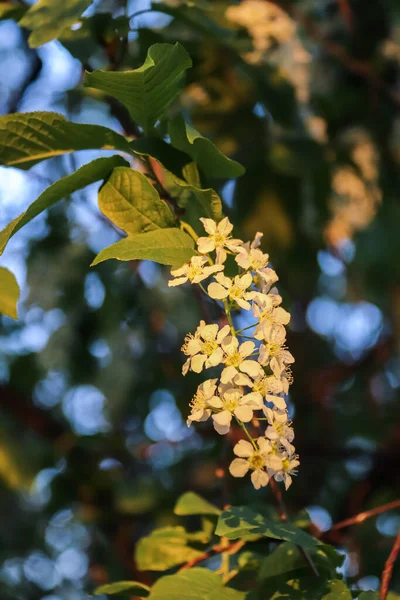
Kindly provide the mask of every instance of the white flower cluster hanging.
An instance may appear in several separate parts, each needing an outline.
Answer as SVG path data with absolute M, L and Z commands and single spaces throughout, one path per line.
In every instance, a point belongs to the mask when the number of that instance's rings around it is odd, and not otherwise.
M 256 490 L 267 485 L 271 477 L 289 487 L 299 462 L 293 445 L 294 433 L 288 414 L 285 398 L 292 380 L 289 366 L 295 360 L 286 347 L 286 329 L 291 315 L 280 306 L 282 299 L 274 285 L 278 278 L 274 270 L 268 266 L 269 256 L 259 249 L 262 233 L 257 233 L 252 243 L 232 238 L 233 226 L 227 217 L 217 223 L 210 219 L 200 219 L 208 236 L 197 238 L 198 254 L 182 267 L 171 270 L 172 278 L 168 286 L 176 286 L 188 282 L 197 283 L 208 296 L 223 303 L 229 325 L 207 324 L 202 320 L 195 332 L 186 337 L 182 350 L 187 359 L 183 367 L 184 376 L 190 370 L 199 373 L 206 369 L 221 365 L 220 379 L 209 379 L 200 384 L 190 404 L 191 410 L 187 422 L 212 420 L 215 430 L 221 435 L 228 434 L 233 420 L 241 426 L 247 438 L 239 441 L 232 450 L 236 456 L 228 468 L 234 477 L 243 477 L 251 470 L 251 480 Z M 241 340 L 248 338 L 241 330 L 235 330 L 230 312 L 239 308 L 247 311 L 252 310 L 256 321 L 253 339 Z M 240 273 L 232 278 L 225 275 L 224 270 L 228 254 L 233 255 Z M 253 438 L 246 425 L 254 419 L 266 426 L 263 434 Z M 213 277 L 206 290 L 201 282 Z

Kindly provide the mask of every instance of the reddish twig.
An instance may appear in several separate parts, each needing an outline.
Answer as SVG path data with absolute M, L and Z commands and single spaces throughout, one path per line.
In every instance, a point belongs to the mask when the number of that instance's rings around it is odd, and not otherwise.
M 240 540 L 233 543 L 229 544 L 214 545 L 210 550 L 205 552 L 201 555 L 191 560 L 186 563 L 180 568 L 178 572 L 181 572 L 189 569 L 193 567 L 199 563 L 204 561 L 216 555 L 226 552 L 230 555 L 236 553 L 245 545 L 245 541 Z
M 288 519 L 287 514 L 282 495 L 281 491 L 279 487 L 273 478 L 270 479 L 270 484 L 271 490 L 275 498 L 277 505 L 280 518 L 285 523 Z
M 396 500 L 368 511 L 365 511 L 345 520 L 339 522 L 332 526 L 329 532 L 338 530 L 355 524 L 359 524 L 372 517 L 386 511 L 396 508 L 400 507 L 400 500 Z M 327 535 L 328 531 L 323 534 L 323 535 Z
M 345 23 L 347 28 L 351 31 L 353 24 L 353 17 L 350 6 L 348 0 L 338 0 L 338 2 L 339 10 Z
M 394 566 L 400 551 L 400 531 L 399 531 L 392 549 L 388 558 L 385 563 L 385 566 L 382 575 L 382 580 L 380 592 L 380 600 L 386 600 L 389 589 L 390 582 L 392 577 Z

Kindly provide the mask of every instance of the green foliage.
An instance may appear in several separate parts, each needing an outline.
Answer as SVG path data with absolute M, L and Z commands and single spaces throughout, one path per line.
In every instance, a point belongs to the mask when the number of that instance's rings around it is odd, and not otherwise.
M 195 493 L 193 492 L 187 492 L 178 499 L 174 509 L 175 514 L 179 516 L 196 515 L 221 515 L 221 510 L 208 502 Z
M 153 531 L 150 536 L 142 538 L 137 545 L 135 553 L 135 557 L 138 568 L 142 570 L 163 571 L 182 564 L 190 560 L 195 559 L 202 555 L 203 551 L 193 548 L 188 545 L 191 538 L 184 528 L 180 526 L 174 527 L 167 527 L 159 529 Z
M 108 180 L 99 192 L 99 207 L 102 213 L 121 229 L 129 235 L 148 232 L 159 229 L 175 227 L 173 214 L 167 204 L 160 197 L 145 175 L 126 167 L 120 167 L 115 169 Z
M 107 584 L 103 585 L 97 588 L 94 593 L 97 595 L 102 594 L 114 595 L 115 594 L 121 594 L 127 592 L 136 596 L 140 598 L 147 598 L 150 592 L 150 588 L 142 583 L 133 581 L 120 581 L 115 583 Z
M 175 45 L 167 44 L 155 44 L 148 49 L 147 58 L 141 67 L 133 71 L 113 72 L 96 71 L 92 73 L 86 73 L 84 82 L 87 86 L 99 89 L 118 100 L 127 107 L 133 120 L 146 131 L 151 130 L 156 121 L 163 117 L 168 107 L 178 94 L 181 88 L 182 76 L 185 70 L 192 66 L 192 62 L 187 51 L 177 42 Z
M 310 577 L 299 578 L 283 581 L 279 585 L 275 592 L 270 596 L 270 600 L 351 600 L 352 596 L 350 591 L 346 585 L 340 580 L 336 579 L 328 581 L 315 577 L 309 576 Z
M 168 123 L 168 130 L 171 140 L 171 144 L 178 149 L 187 153 L 199 166 L 202 171 L 209 177 L 235 178 L 243 174 L 245 171 L 242 165 L 226 156 L 208 139 L 204 137 L 193 127 L 184 121 L 183 117 L 177 116 Z
M 195 253 L 193 240 L 188 235 L 178 228 L 169 228 L 165 229 L 159 229 L 128 237 L 106 248 L 99 253 L 93 261 L 92 266 L 109 259 L 115 259 L 124 261 L 137 260 L 151 260 L 166 265 L 171 265 L 177 267 L 188 261 Z
M 0 267 L 0 312 L 12 318 L 16 319 L 18 318 L 17 309 L 17 304 L 20 292 L 19 287 L 14 275 L 6 268 Z
M 28 9 L 28 7 L 23 5 L 19 6 L 13 2 L 6 2 L 8 1 L 0 3 L 0 20 L 10 19 L 14 20 L 18 22 Z
M 272 577 L 283 576 L 287 579 L 291 579 L 294 571 L 298 575 L 306 575 L 309 571 L 309 564 L 298 546 L 292 543 L 287 542 L 280 545 L 270 554 L 261 561 L 258 577 L 261 581 Z M 333 547 L 321 544 L 310 552 L 310 557 L 319 573 L 322 576 L 330 579 L 336 576 L 336 568 L 342 565 L 344 557 L 336 552 Z
M 58 180 L 44 191 L 30 206 L 26 211 L 17 217 L 0 232 L 0 255 L 2 254 L 9 240 L 16 232 L 42 212 L 52 206 L 60 200 L 67 197 L 76 191 L 107 177 L 116 166 L 127 164 L 121 157 L 117 156 L 96 159 L 88 164 L 84 165 L 75 172 Z
M 63 2 L 55 2 L 52 0 L 40 0 L 28 10 L 20 21 L 21 26 L 28 29 L 32 32 L 29 37 L 29 45 L 34 48 L 39 46 L 51 40 L 58 38 L 62 34 L 63 30 L 77 22 L 82 13 L 92 4 L 92 0 L 70 0 Z
M 365 592 L 361 592 L 358 596 L 358 600 L 379 600 L 379 594 L 373 591 L 363 591 Z M 389 593 L 388 597 L 388 599 L 390 595 Z
M 75 123 L 66 120 L 64 116 L 51 112 L 33 112 L 29 113 L 16 113 L 0 117 L 0 165 L 13 166 L 23 169 L 27 169 L 39 162 L 56 156 L 75 151 L 88 149 L 117 150 L 131 153 L 128 142 L 120 135 L 106 127 Z
M 163 577 L 158 580 L 152 588 L 149 600 L 181 600 L 184 598 L 188 600 L 244 600 L 247 593 L 224 587 L 221 578 L 216 574 L 208 570 L 199 568 L 194 568 L 177 574 Z
M 291 542 L 309 550 L 315 549 L 317 545 L 317 541 L 311 536 L 288 522 L 276 521 L 265 517 L 244 506 L 232 507 L 222 513 L 219 518 L 216 530 L 217 535 L 226 537 L 229 539 L 237 539 L 246 536 L 250 534 L 251 537 L 260 535 L 270 538 L 283 540 Z

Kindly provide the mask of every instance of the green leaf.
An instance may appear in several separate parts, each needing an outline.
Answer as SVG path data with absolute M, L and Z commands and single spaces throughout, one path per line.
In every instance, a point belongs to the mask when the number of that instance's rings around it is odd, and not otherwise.
M 244 600 L 246 593 L 223 586 L 220 576 L 210 570 L 199 568 L 193 568 L 186 571 L 174 575 L 164 576 L 157 581 L 152 588 L 149 600 Z
M 60 36 L 65 28 L 69 27 L 78 21 L 80 16 L 92 2 L 92 0 L 67 0 L 63 2 L 52 0 L 39 0 L 36 4 L 31 7 L 20 21 L 21 26 L 32 31 L 28 40 L 30 47 L 37 47 Z
M 188 261 L 195 254 L 194 245 L 192 238 L 178 228 L 167 228 L 169 229 L 156 230 L 128 237 L 102 250 L 93 261 L 91 266 L 112 258 L 123 261 L 138 260 L 151 260 L 161 264 L 174 266 L 178 267 Z
M 311 576 L 309 577 L 299 578 L 281 581 L 276 592 L 269 596 L 270 600 L 352 600 L 352 596 L 350 591 L 344 583 L 340 580 L 336 579 L 332 581 L 325 581 L 320 578 Z
M 183 118 L 179 115 L 169 122 L 168 129 L 172 145 L 176 148 L 188 154 L 199 166 L 206 175 L 212 177 L 231 178 L 235 178 L 243 174 L 245 170 L 241 164 L 227 157 L 208 139 L 204 137 L 191 126 L 185 122 Z
M 180 91 L 183 72 L 193 64 L 186 50 L 177 42 L 175 45 L 169 44 L 154 44 L 148 50 L 147 57 L 143 65 L 139 68 L 131 71 L 119 72 L 97 71 L 85 74 L 84 85 L 98 89 L 115 98 L 127 107 L 134 122 L 147 131 L 151 129 L 155 122 L 163 116 L 168 107 Z
M 18 284 L 14 275 L 6 268 L 0 267 L 0 312 L 12 318 L 16 319 L 18 318 L 17 309 L 17 304 L 20 292 Z
M 26 113 L 16 113 L 0 117 L 0 165 L 13 166 L 23 169 L 28 169 L 38 162 L 63 154 L 80 150 L 90 149 L 119 150 L 132 154 L 129 144 L 124 137 L 105 127 L 71 122 L 66 120 L 64 116 L 51 112 L 30 112 Z
M 329 583 L 330 591 L 324 595 L 323 594 L 322 600 L 352 600 L 352 595 L 350 590 L 342 580 L 336 579 Z
M 280 545 L 270 554 L 262 560 L 259 573 L 259 579 L 263 580 L 285 574 L 296 572 L 307 574 L 309 570 L 309 565 L 298 547 L 294 544 L 287 542 Z M 332 546 L 319 544 L 314 551 L 310 551 L 310 557 L 315 565 L 320 575 L 329 579 L 336 576 L 336 568 L 340 566 L 344 562 L 344 557 L 338 553 Z
M 16 218 L 3 229 L 0 233 L 0 255 L 2 254 L 10 238 L 22 227 L 43 211 L 47 209 L 60 200 L 68 196 L 74 192 L 85 187 L 90 184 L 105 178 L 109 175 L 113 168 L 127 163 L 119 156 L 107 157 L 97 159 L 83 166 L 70 175 L 64 177 L 57 181 L 45 190 L 30 206 L 27 210 Z
M 177 526 L 175 527 L 167 527 L 155 530 L 150 536 L 141 539 L 136 547 L 135 558 L 139 570 L 143 570 L 162 571 L 199 557 L 204 553 L 202 551 L 192 548 L 188 544 L 188 535 L 183 527 Z
M 99 192 L 99 207 L 102 213 L 121 229 L 129 235 L 148 232 L 153 230 L 174 227 L 175 223 L 173 214 L 165 201 L 161 200 L 158 193 L 148 180 L 146 176 L 139 172 L 126 167 L 119 167 L 114 170 L 108 180 Z
M 212 188 L 202 189 L 186 182 L 169 173 L 165 173 L 166 190 L 176 199 L 179 206 L 185 209 L 185 220 L 189 222 L 194 228 L 199 227 L 201 233 L 203 230 L 202 225 L 199 221 L 200 217 L 204 217 L 219 221 L 223 218 L 222 203 L 217 193 Z
M 28 9 L 27 6 L 15 4 L 14 2 L 4 2 L 0 4 L 0 20 L 12 19 L 18 22 Z
M 110 595 L 117 594 L 128 591 L 129 593 L 142 598 L 148 598 L 150 591 L 150 587 L 139 582 L 129 581 L 120 581 L 114 583 L 102 585 L 95 590 L 94 594 L 108 594 Z
M 175 514 L 180 516 L 193 515 L 220 515 L 222 511 L 193 492 L 185 492 L 178 500 L 175 506 L 174 511 Z
M 314 538 L 295 526 L 287 522 L 276 521 L 267 518 L 257 513 L 246 507 L 232 507 L 222 513 L 218 521 L 215 533 L 220 536 L 226 537 L 229 539 L 236 539 L 251 533 L 275 539 L 279 539 L 291 542 L 310 550 L 316 548 L 318 542 Z
M 185 153 L 183 153 L 161 139 L 149 136 L 144 136 L 131 142 L 130 146 L 133 152 L 140 156 L 147 156 L 157 160 L 170 172 L 180 178 L 182 178 L 185 165 L 190 161 L 190 157 Z
M 358 600 L 379 600 L 379 596 L 377 592 L 371 591 L 365 591 L 361 593 L 360 593 L 358 597 Z

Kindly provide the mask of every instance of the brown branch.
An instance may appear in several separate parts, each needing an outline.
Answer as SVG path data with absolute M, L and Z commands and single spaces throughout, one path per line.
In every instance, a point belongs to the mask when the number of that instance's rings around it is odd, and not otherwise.
M 338 2 L 339 10 L 345 23 L 348 30 L 351 30 L 353 26 L 353 17 L 351 9 L 348 0 L 338 0 Z
M 186 563 L 180 568 L 178 572 L 181 572 L 189 569 L 193 567 L 199 563 L 219 554 L 226 552 L 230 555 L 237 553 L 245 544 L 247 542 L 240 540 L 235 542 L 228 545 L 224 544 L 218 545 L 214 545 L 210 550 L 205 552 L 201 555 L 191 560 Z
M 382 575 L 382 580 L 380 592 L 380 600 L 386 600 L 389 589 L 390 582 L 392 577 L 394 566 L 400 551 L 400 531 L 399 531 L 392 549 L 388 558 L 385 563 L 385 566 Z
M 365 511 L 345 520 L 339 522 L 332 526 L 330 530 L 322 534 L 325 535 L 332 531 L 336 531 L 355 524 L 359 524 L 372 517 L 392 509 L 400 507 L 400 500 L 396 500 L 368 511 Z

